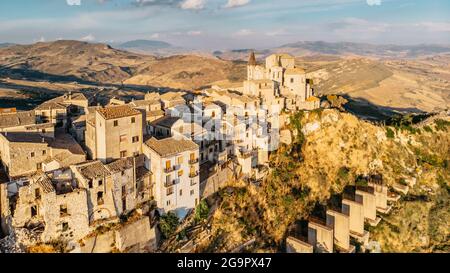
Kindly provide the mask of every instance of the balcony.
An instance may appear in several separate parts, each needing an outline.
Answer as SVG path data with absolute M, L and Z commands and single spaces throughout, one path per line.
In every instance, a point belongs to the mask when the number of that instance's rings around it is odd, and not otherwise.
M 174 180 L 166 181 L 164 182 L 164 186 L 166 187 L 170 187 L 178 183 L 178 179 L 172 179 Z
M 190 165 L 195 164 L 199 162 L 199 159 L 197 158 L 195 159 L 193 159 L 189 160 L 189 164 L 192 164 Z
M 164 168 L 164 172 L 167 174 L 168 173 L 170 173 L 179 169 L 181 167 L 178 165 L 174 165 L 176 166 L 173 166 L 169 168 Z
M 194 178 L 198 176 L 199 174 L 199 172 L 197 171 L 195 172 L 191 172 L 189 175 L 190 178 Z

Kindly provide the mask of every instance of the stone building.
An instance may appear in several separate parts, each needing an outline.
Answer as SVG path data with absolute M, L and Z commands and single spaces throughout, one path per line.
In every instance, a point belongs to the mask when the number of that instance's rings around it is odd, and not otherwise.
M 43 103 L 34 109 L 36 116 L 41 123 L 50 123 L 55 124 L 56 128 L 62 127 L 66 128 L 68 124 L 68 117 L 80 115 L 84 114 L 87 110 L 89 104 L 89 100 L 81 93 L 74 93 L 70 92 L 64 95 L 47 101 Z
M 78 239 L 84 237 L 90 232 L 87 203 L 87 194 L 85 190 L 79 187 L 71 179 L 67 180 L 52 180 L 47 174 L 40 174 L 31 177 L 29 182 L 18 185 L 17 191 L 9 191 L 12 210 L 12 228 L 25 228 L 32 229 L 40 235 L 41 239 L 45 242 L 61 238 L 66 239 Z
M 110 173 L 112 179 L 113 185 L 112 193 L 118 216 L 128 212 L 129 212 L 137 207 L 141 203 L 149 201 L 153 196 L 153 184 L 151 180 L 151 173 L 144 166 L 144 157 L 142 156 L 119 159 L 106 165 L 106 167 Z
M 266 58 L 265 67 L 258 65 L 253 51 L 250 56 L 247 68 L 247 79 L 244 83 L 244 94 L 260 97 L 266 104 L 278 103 L 276 104 L 284 103 L 282 108 L 286 108 L 290 110 L 296 110 L 300 109 L 311 110 L 320 107 L 320 100 L 314 96 L 311 80 L 306 78 L 306 71 L 296 66 L 294 57 L 287 54 L 272 54 Z
M 145 166 L 154 174 L 155 192 L 155 199 L 160 212 L 165 213 L 169 211 L 175 211 L 181 219 L 191 210 L 196 207 L 200 200 L 199 187 L 199 146 L 190 140 L 182 138 L 176 140 L 173 136 L 168 138 L 160 139 L 152 138 L 146 141 L 143 147 L 143 151 L 145 156 Z
M 94 161 L 71 166 L 74 177 L 82 188 L 86 189 L 87 193 L 87 209 L 90 223 L 99 222 L 106 220 L 115 220 L 119 215 L 118 211 L 116 207 L 113 193 L 115 188 L 112 177 L 110 172 L 101 161 Z
M 143 130 L 142 113 L 128 105 L 122 105 L 118 106 L 110 106 L 96 109 L 93 113 L 88 116 L 86 124 L 86 132 L 85 137 L 87 150 L 91 159 L 98 159 L 105 163 L 107 163 L 117 159 L 124 158 L 141 154 L 143 137 Z
M 64 134 L 58 134 L 55 138 L 51 138 L 34 133 L 10 132 L 0 133 L 0 155 L 3 166 L 10 180 L 14 180 L 31 175 L 39 171 L 45 171 L 44 167 L 53 162 L 57 167 L 53 169 L 67 167 L 70 165 L 85 161 L 86 155 L 81 147 L 70 135 Z

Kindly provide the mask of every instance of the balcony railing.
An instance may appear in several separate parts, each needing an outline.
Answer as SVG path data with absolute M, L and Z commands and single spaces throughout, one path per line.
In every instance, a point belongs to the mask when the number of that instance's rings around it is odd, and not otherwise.
M 178 179 L 172 179 L 174 180 L 166 181 L 164 183 L 165 187 L 170 187 L 178 183 Z
M 177 170 L 181 167 L 178 165 L 174 165 L 176 166 L 172 166 L 169 168 L 164 168 L 164 172 L 167 173 L 169 173 Z
M 195 159 L 193 159 L 189 160 L 189 164 L 192 164 L 190 165 L 195 164 L 199 162 L 199 159 L 197 158 Z
M 193 178 L 198 176 L 199 174 L 199 172 L 197 171 L 195 172 L 191 172 L 189 175 L 190 178 Z

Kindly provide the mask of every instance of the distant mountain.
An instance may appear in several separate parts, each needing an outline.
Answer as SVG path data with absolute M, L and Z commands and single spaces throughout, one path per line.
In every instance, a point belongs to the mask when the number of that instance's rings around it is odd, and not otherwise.
M 0 49 L 0 77 L 33 81 L 114 83 L 115 84 L 146 85 L 160 87 L 187 89 L 196 89 L 217 81 L 225 79 L 236 81 L 244 81 L 246 70 L 245 65 L 228 61 L 224 61 L 209 57 L 194 55 L 163 57 L 157 57 L 117 49 L 105 44 L 61 40 L 56 42 L 37 43 L 30 45 L 17 45 Z
M 296 55 L 315 54 L 340 55 L 356 55 L 367 56 L 390 57 L 416 57 L 446 53 L 450 53 L 450 45 L 435 45 L 431 44 L 409 45 L 394 45 L 390 44 L 382 45 L 363 43 L 341 42 L 333 43 L 321 41 L 304 41 L 287 44 L 273 50 L 282 51 L 289 52 Z
M 16 44 L 10 43 L 0 43 L 0 48 L 5 48 L 6 47 L 13 46 Z
M 172 45 L 166 42 L 153 40 L 132 40 L 134 41 L 129 41 L 121 44 L 117 47 L 124 49 L 139 49 L 143 50 L 150 49 L 163 49 L 172 47 Z

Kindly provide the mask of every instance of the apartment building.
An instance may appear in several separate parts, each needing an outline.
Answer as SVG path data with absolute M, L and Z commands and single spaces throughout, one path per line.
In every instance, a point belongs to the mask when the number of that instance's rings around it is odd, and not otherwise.
M 188 212 L 196 207 L 200 200 L 199 185 L 199 146 L 192 141 L 184 138 L 180 138 L 170 137 L 162 139 L 157 139 L 153 137 L 145 142 L 143 146 L 143 152 L 145 156 L 145 167 L 151 171 L 154 175 L 155 191 L 155 198 L 158 207 L 161 213 L 165 213 L 169 211 L 175 211 L 180 218 L 184 218 Z

